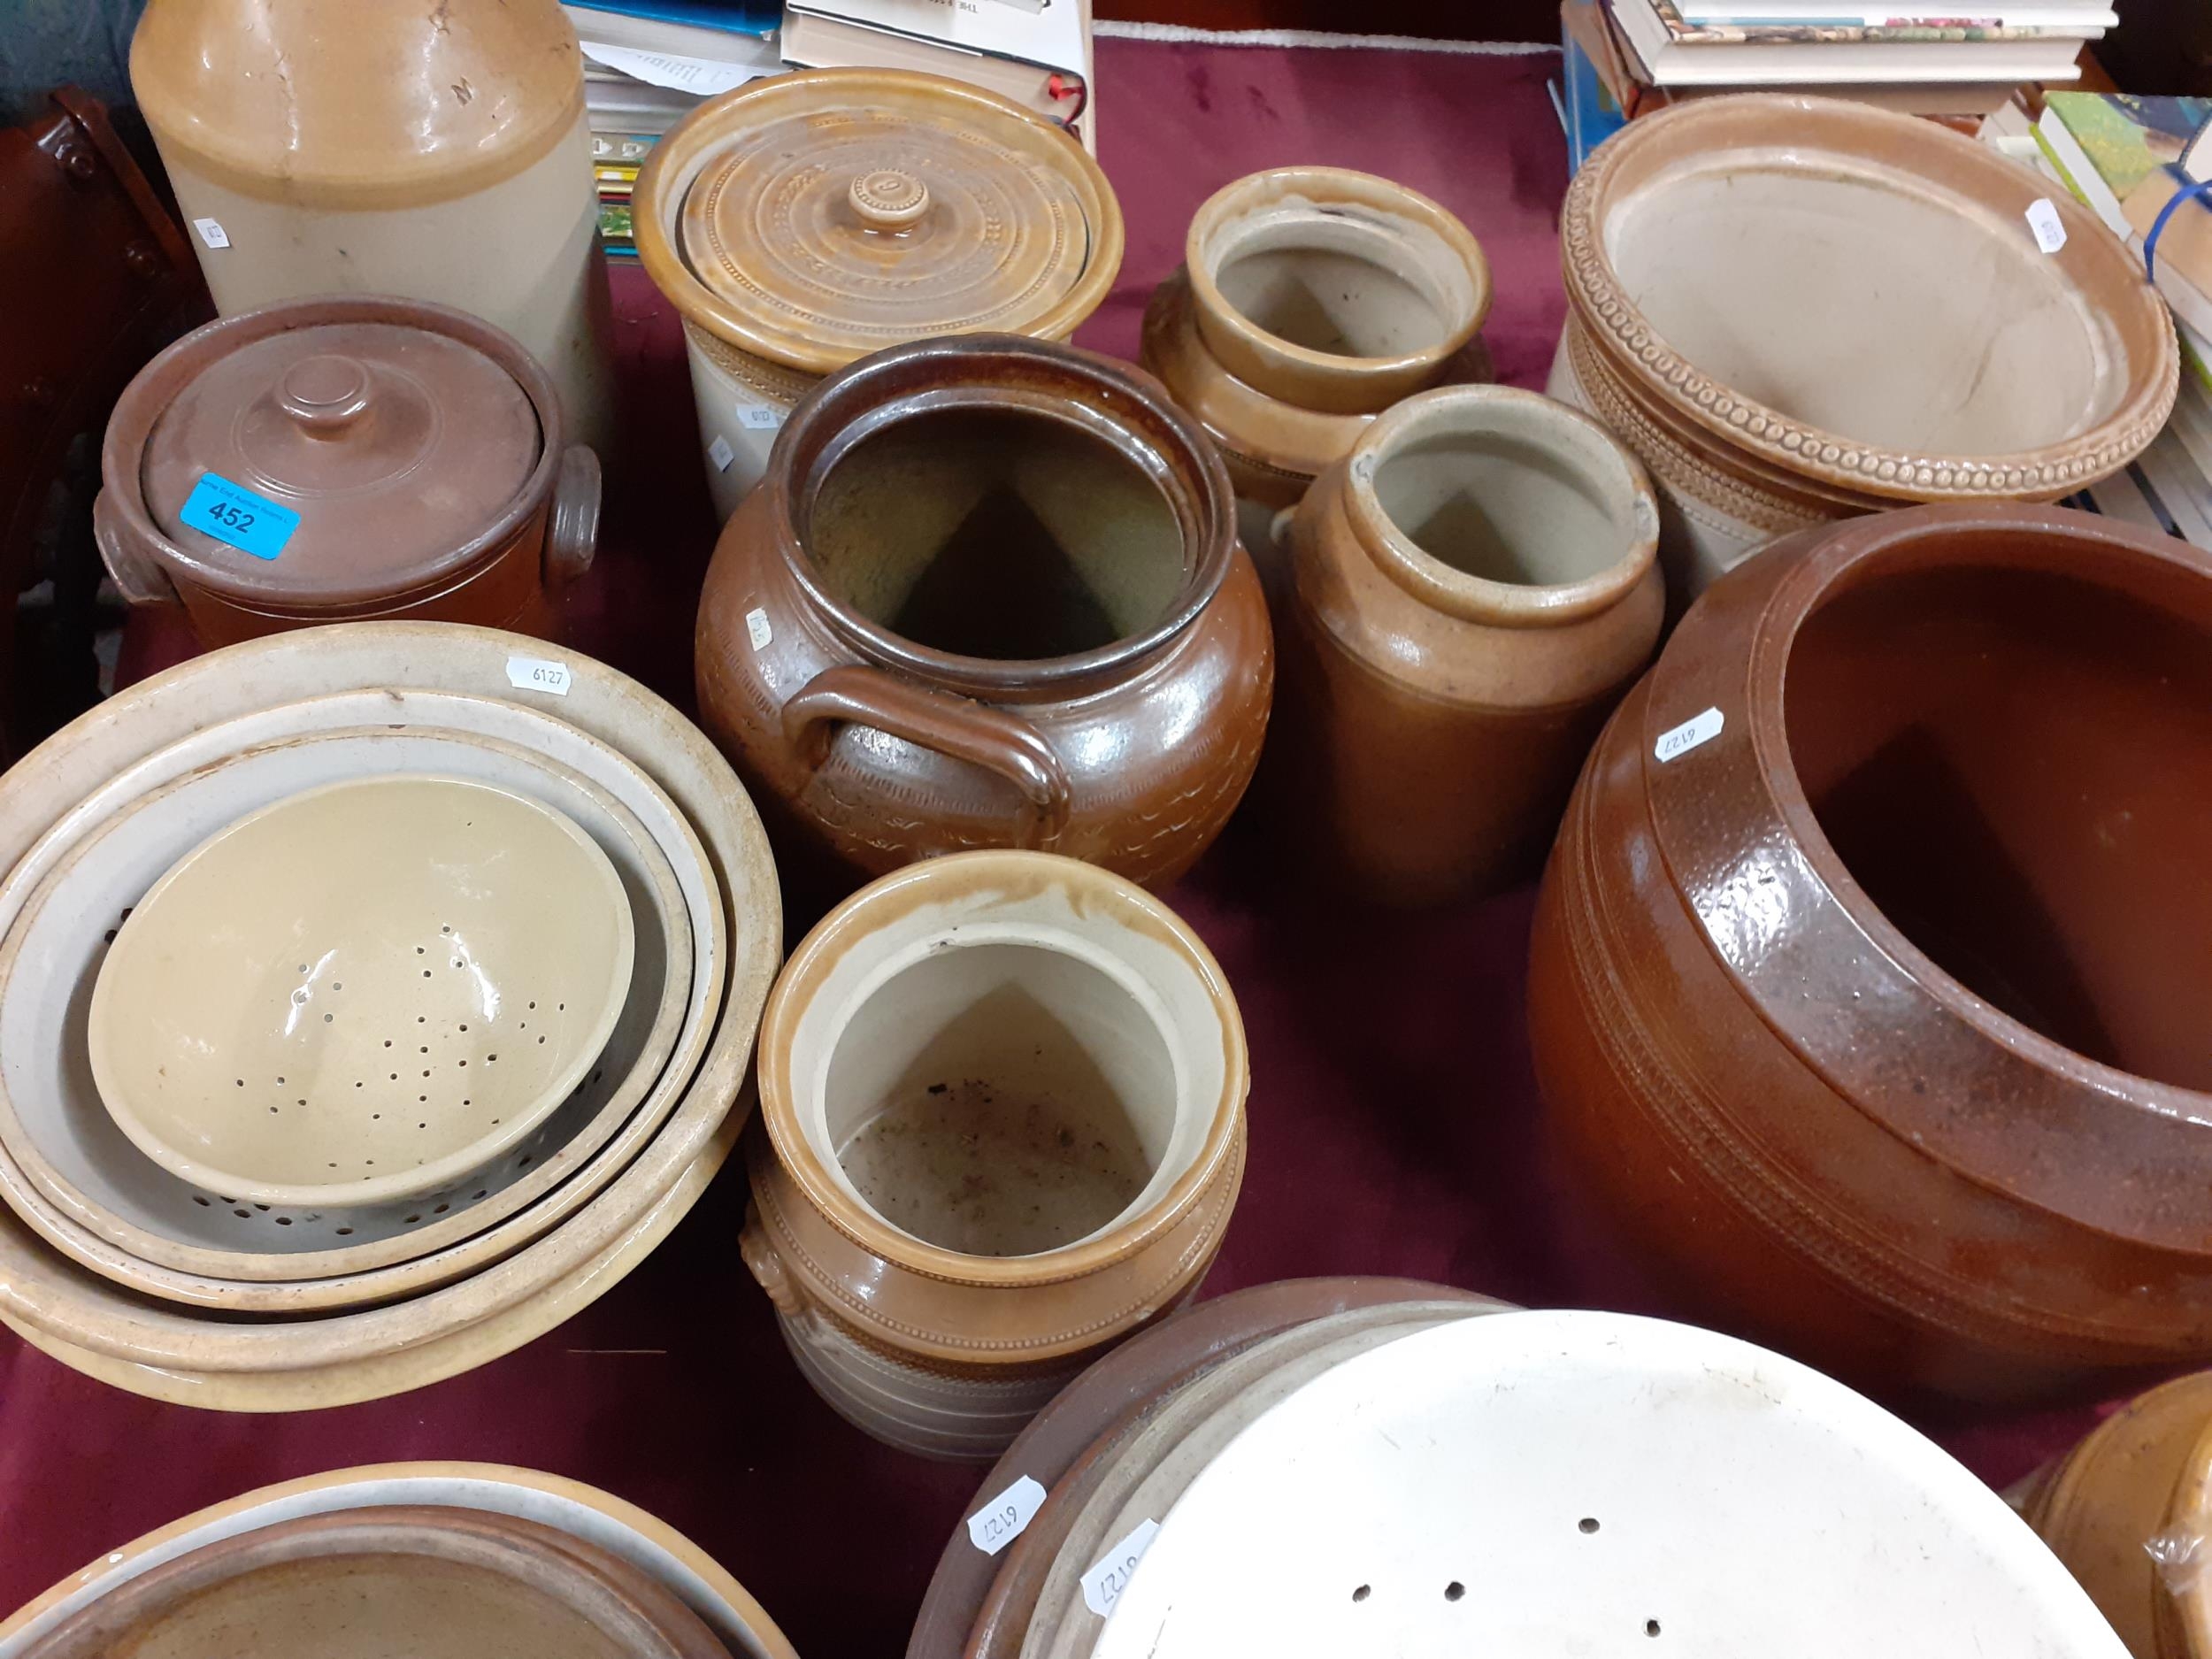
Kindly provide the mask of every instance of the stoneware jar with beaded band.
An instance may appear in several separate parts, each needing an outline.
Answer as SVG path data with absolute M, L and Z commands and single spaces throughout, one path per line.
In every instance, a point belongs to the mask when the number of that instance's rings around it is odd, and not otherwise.
M 1096 867 L 1044 854 L 992 851 L 928 860 L 877 881 L 832 912 L 797 949 L 771 995 L 760 1041 L 761 1130 L 753 1137 L 744 1258 L 775 1303 L 786 1342 L 816 1390 L 850 1421 L 887 1442 L 927 1455 L 990 1461 L 1088 1361 L 1192 1296 L 1219 1247 L 1242 1179 L 1248 1065 L 1241 1018 L 1217 964 L 1184 922 L 1139 887 Z
M 2180 541 L 2055 507 L 1955 503 L 1871 516 L 1786 538 L 1713 584 L 1598 741 L 1567 815 L 1537 909 L 1529 987 L 1532 1056 L 1558 1143 L 1620 1229 L 1701 1317 L 1764 1338 L 1864 1385 L 1991 1400 L 2103 1399 L 2132 1378 L 2212 1358 L 2212 1056 L 2203 1013 L 2212 995 L 2212 891 L 2204 850 L 2212 810 L 2212 558 Z
M 1491 364 L 1479 335 L 1493 292 L 1486 260 L 1478 242 L 1455 216 L 1430 198 L 1380 177 L 1334 167 L 1285 167 L 1249 175 L 1217 190 L 1194 215 L 1185 242 L 1185 263 L 1156 289 L 1145 316 L 1141 359 L 1222 447 L 1239 503 L 1240 532 L 1273 596 L 1280 588 L 1271 523 L 1281 510 L 1295 506 L 1315 477 L 1348 452 L 1377 413 L 1412 393 L 1448 381 L 1488 381 Z
M 657 144 L 636 184 L 634 217 L 640 257 L 651 280 L 682 316 L 710 494 L 724 519 L 764 472 L 776 432 L 820 377 L 886 346 L 951 334 L 995 330 L 1063 341 L 1103 301 L 1121 263 L 1125 231 L 1114 193 L 1096 163 L 1066 131 L 994 94 L 925 73 L 838 67 L 768 76 L 704 103 Z
M 1214 840 L 1242 795 L 1258 757 L 1272 696 L 1272 640 L 1256 572 L 1236 541 L 1232 501 L 1220 460 L 1201 430 L 1141 371 L 1065 346 L 997 334 L 921 342 L 884 351 L 829 378 L 800 405 L 779 437 L 765 479 L 724 529 L 700 601 L 695 662 L 701 719 L 744 774 L 775 835 L 787 879 L 830 897 L 916 857 L 972 848 L 1020 846 L 1079 856 L 1151 886 L 1173 880 Z
M 131 45 L 131 85 L 158 148 L 218 311 L 225 317 L 280 301 L 331 294 L 395 294 L 466 311 L 513 334 L 552 374 L 572 434 L 599 449 L 611 437 L 611 305 L 597 227 L 582 59 L 575 32 L 557 0 L 442 0 L 437 5 L 363 4 L 355 0 L 149 0 Z
M 2066 191 L 1978 142 L 1919 119 L 1842 100 L 1764 94 L 1698 99 L 1636 122 L 1595 152 L 1572 181 L 1562 211 L 1562 258 L 1576 341 L 1564 342 L 1552 388 L 1609 421 L 1629 411 L 1620 432 L 1660 480 L 1671 509 L 1661 553 L 1679 602 L 1791 524 L 1790 497 L 1813 497 L 1826 518 L 1922 501 L 2055 500 L 2124 467 L 2163 426 L 2177 389 L 2178 355 L 2168 311 L 2130 251 Z M 1781 487 L 1742 488 L 1746 477 Z

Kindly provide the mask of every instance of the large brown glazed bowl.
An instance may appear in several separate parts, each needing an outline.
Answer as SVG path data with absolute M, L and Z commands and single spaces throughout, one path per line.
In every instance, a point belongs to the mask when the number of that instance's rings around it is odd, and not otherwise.
M 1595 153 L 1571 185 L 1561 219 L 1563 273 L 1574 314 L 1621 376 L 1730 445 L 1810 481 L 1892 500 L 2055 498 L 2120 469 L 2156 435 L 2174 402 L 2179 365 L 2170 320 L 2136 260 L 2085 207 L 1987 147 L 1929 122 L 1852 103 L 1800 96 L 1754 95 L 1694 101 L 1636 123 Z M 2047 197 L 2066 234 L 2056 252 L 2040 250 L 2025 214 Z
M 1256 573 L 1237 541 L 1230 486 L 1212 444 L 1148 375 L 1085 351 L 1005 334 L 895 347 L 830 377 L 802 403 L 778 438 L 766 474 L 722 533 L 700 603 L 695 663 L 702 719 L 761 802 L 780 849 L 846 887 L 925 856 L 995 846 L 1061 852 L 1157 887 L 1186 871 L 1227 821 L 1255 768 L 1272 697 L 1273 644 Z
M 2203 1013 L 2212 989 L 2212 561 L 2185 544 L 2062 510 L 1993 505 L 1893 512 L 1786 539 L 1713 586 L 1613 719 L 1583 775 L 1545 881 L 1532 946 L 1531 1025 L 1537 1071 L 1561 1143 L 1645 1251 L 1668 1265 L 1705 1314 L 1871 1386 L 2007 1400 L 2106 1394 L 2130 1376 L 2212 1356 L 2212 1049 Z

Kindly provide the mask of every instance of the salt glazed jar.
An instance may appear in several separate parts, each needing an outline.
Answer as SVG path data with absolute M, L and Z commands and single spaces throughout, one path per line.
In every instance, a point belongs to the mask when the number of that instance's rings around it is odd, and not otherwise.
M 725 527 L 703 586 L 695 649 L 700 718 L 749 782 L 795 875 L 839 891 L 918 857 L 973 848 L 1018 846 L 1084 857 L 1150 886 L 1172 881 L 1211 843 L 1241 796 L 1258 758 L 1271 700 L 1274 653 L 1266 609 L 1250 560 L 1237 544 L 1227 479 L 1205 434 L 1141 371 L 1068 347 L 998 334 L 918 343 L 882 352 L 828 379 L 800 404 L 780 433 L 763 482 Z
M 651 279 L 682 317 L 711 495 L 724 519 L 764 473 L 778 428 L 821 376 L 890 345 L 951 334 L 994 331 L 1063 341 L 1103 301 L 1121 265 L 1125 231 L 1117 199 L 1098 165 L 1063 128 L 985 90 L 911 72 L 837 67 L 766 77 L 706 102 L 658 142 L 637 181 L 634 214 L 640 258 Z
M 315 623 L 376 618 L 464 621 L 548 636 L 557 632 L 552 592 L 586 570 L 594 554 L 600 497 L 600 467 L 588 447 L 565 442 L 562 403 L 546 371 L 511 336 L 459 311 L 383 296 L 335 296 L 275 304 L 214 322 L 175 342 L 140 372 L 118 402 L 104 438 L 95 539 L 127 601 L 183 605 L 200 640 L 211 647 Z
M 611 314 L 597 231 L 582 61 L 575 33 L 556 0 L 443 0 L 436 5 L 363 4 L 354 0 L 150 0 L 131 44 L 131 81 L 178 198 L 219 313 L 226 316 L 295 297 L 335 293 L 397 294 L 472 312 L 516 337 L 553 375 L 571 433 L 602 449 L 611 434 L 609 363 Z
M 1289 529 L 1290 588 L 1281 612 L 1279 709 L 1268 760 L 1268 808 L 1282 833 L 1330 883 L 1375 901 L 1407 906 L 1444 903 L 1531 877 L 1540 868 L 1583 759 L 1613 705 L 1647 663 L 1660 632 L 1664 597 L 1656 563 L 1657 508 L 1643 470 L 1602 430 L 1580 413 L 1530 392 L 1486 386 L 1440 388 L 1411 397 L 1380 416 L 1306 496 Z
M 1298 502 L 1315 477 L 1348 453 L 1376 414 L 1405 396 L 1446 381 L 1489 380 L 1492 370 L 1478 334 L 1492 299 L 1487 262 L 1477 240 L 1454 215 L 1425 196 L 1374 175 L 1329 167 L 1285 167 L 1247 176 L 1218 190 L 1194 214 L 1186 239 L 1185 263 L 1156 289 L 1144 319 L 1142 360 L 1223 449 L 1240 504 L 1240 531 L 1265 575 L 1274 572 L 1271 520 Z
M 2059 508 L 1964 503 L 1878 514 L 1784 539 L 1712 584 L 1594 747 L 1550 863 L 1532 931 L 1529 1013 L 1533 1064 L 1565 1163 L 1688 1312 L 1768 1340 L 1868 1386 L 2001 1402 L 2104 1399 L 2135 1379 L 2212 1359 L 2212 1058 L 2204 1011 L 2212 999 L 2212 889 L 2204 861 L 2212 782 L 2212 557 L 2177 539 Z
M 775 1303 L 786 1344 L 816 1390 L 857 1426 L 895 1446 L 933 1455 L 988 1462 L 1087 1363 L 1194 1295 L 1220 1245 L 1242 1179 L 1248 1069 L 1243 1026 L 1231 990 L 1206 946 L 1160 902 L 1110 872 L 1053 855 L 992 851 L 927 861 L 877 881 L 826 917 L 792 956 L 769 999 L 758 1047 L 761 1122 L 752 1141 L 744 1259 Z

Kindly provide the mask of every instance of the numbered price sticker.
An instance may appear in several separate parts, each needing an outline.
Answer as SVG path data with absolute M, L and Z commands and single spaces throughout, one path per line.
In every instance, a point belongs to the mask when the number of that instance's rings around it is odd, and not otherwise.
M 2066 243 L 2067 233 L 2053 202 L 2047 198 L 2039 198 L 2027 208 L 2025 217 L 2039 249 L 2047 255 L 2059 252 Z
M 1025 1529 L 1048 1494 L 1045 1487 L 1033 1478 L 1025 1474 L 967 1518 L 967 1528 L 973 1546 L 987 1555 L 995 1556 Z
M 772 407 L 755 404 L 739 404 L 735 410 L 741 425 L 748 430 L 772 431 L 780 429 L 786 420 L 786 411 Z
M 1102 1617 L 1109 1617 L 1127 1586 L 1137 1566 L 1160 1531 L 1157 1523 L 1148 1518 L 1139 1524 L 1084 1575 L 1081 1584 L 1086 1606 Z
M 745 619 L 751 645 L 757 651 L 766 648 L 773 640 L 772 627 L 764 608 L 756 607 L 747 613 Z
M 707 453 L 710 460 L 718 472 L 726 472 L 734 460 L 734 452 L 726 437 L 718 434 L 709 447 Z
M 1715 706 L 1661 734 L 1655 745 L 1655 757 L 1661 763 L 1671 762 L 1709 741 L 1722 731 L 1724 722 L 1724 713 Z
M 300 513 L 210 472 L 204 473 L 186 500 L 180 517 L 184 525 L 257 558 L 269 561 L 277 559 L 301 522 Z
M 207 248 L 219 250 L 229 248 L 231 244 L 224 227 L 213 218 L 200 218 L 193 220 L 194 227 Z
M 535 691 L 560 696 L 567 695 L 572 683 L 572 672 L 564 663 L 517 656 L 508 658 L 507 674 L 511 686 L 518 689 Z

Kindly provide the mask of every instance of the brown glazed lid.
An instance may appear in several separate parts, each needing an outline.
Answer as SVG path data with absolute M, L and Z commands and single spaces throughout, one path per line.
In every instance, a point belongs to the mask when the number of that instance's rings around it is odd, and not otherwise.
M 470 342 L 408 321 L 312 320 L 207 355 L 156 416 L 142 450 L 139 476 L 146 511 L 200 582 L 221 591 L 310 601 L 329 597 L 333 590 L 404 594 L 438 578 L 514 503 L 536 469 L 547 439 L 532 397 L 510 370 Z M 194 493 L 211 474 L 299 516 L 274 557 L 237 547 L 200 527 L 207 499 Z
M 739 349 L 796 369 L 824 373 L 892 344 L 955 332 L 997 331 L 1063 339 L 1102 299 L 1120 262 L 1124 233 L 1118 204 L 1096 164 L 1061 130 L 998 97 L 920 73 L 840 69 L 760 80 L 703 106 L 656 152 L 652 184 L 640 180 L 641 235 L 656 248 L 648 268 L 687 314 Z M 671 288 L 670 264 L 690 280 Z M 672 233 L 680 258 L 666 259 Z

